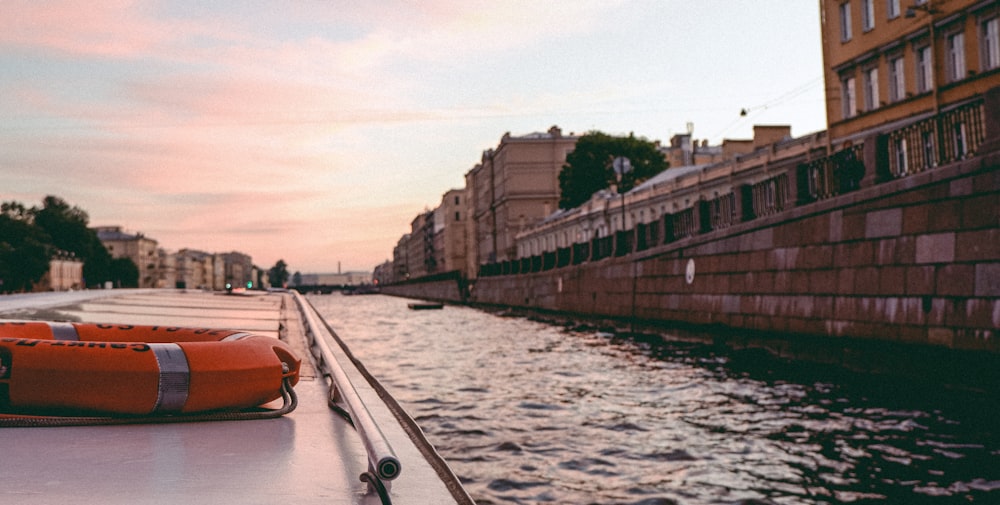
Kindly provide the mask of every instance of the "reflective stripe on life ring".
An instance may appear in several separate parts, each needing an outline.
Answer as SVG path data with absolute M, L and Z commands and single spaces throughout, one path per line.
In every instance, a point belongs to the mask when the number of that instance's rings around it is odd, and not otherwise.
M 155 343 L 149 345 L 156 359 L 159 369 L 158 395 L 153 414 L 168 414 L 179 413 L 187 402 L 189 387 L 190 370 L 183 350 L 178 344 L 170 343 Z
M 51 322 L 53 323 L 47 323 L 52 334 L 53 339 L 74 341 L 79 340 L 79 336 L 74 326 L 70 323 Z
M 291 385 L 297 384 L 300 360 L 285 343 L 275 338 L 235 331 L 179 327 L 0 321 L 0 413 L 47 413 L 66 411 L 132 415 L 164 415 L 250 408 L 281 398 L 282 382 L 288 379 Z

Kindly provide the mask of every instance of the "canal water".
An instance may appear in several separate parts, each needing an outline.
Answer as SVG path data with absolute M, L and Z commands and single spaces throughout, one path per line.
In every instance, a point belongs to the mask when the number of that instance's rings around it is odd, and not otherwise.
M 412 415 L 479 504 L 530 503 L 589 504 L 907 504 L 1000 503 L 1000 401 L 992 395 L 776 360 L 756 352 L 720 351 L 707 346 L 619 335 L 583 325 L 557 325 L 457 306 L 421 311 L 408 310 L 406 299 L 378 295 L 364 296 L 318 295 L 309 299 L 345 342 Z

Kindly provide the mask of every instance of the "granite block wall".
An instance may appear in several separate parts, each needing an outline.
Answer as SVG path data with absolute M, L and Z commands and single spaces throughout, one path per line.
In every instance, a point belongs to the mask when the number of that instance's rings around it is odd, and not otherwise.
M 803 206 L 788 212 L 696 236 L 625 257 L 613 258 L 536 273 L 479 278 L 470 299 L 474 302 L 634 320 L 720 326 L 766 332 L 891 341 L 961 349 L 1000 352 L 1000 155 L 992 154 Z

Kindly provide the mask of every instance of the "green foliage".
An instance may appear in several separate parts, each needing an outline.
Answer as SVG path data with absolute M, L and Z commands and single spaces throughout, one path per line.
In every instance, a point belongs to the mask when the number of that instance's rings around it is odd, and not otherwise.
M 93 255 L 95 241 L 100 245 L 95 232 L 88 228 L 89 215 L 79 207 L 71 206 L 59 197 L 48 196 L 44 198 L 42 208 L 35 207 L 30 210 L 36 226 L 48 234 L 54 247 L 60 250 L 73 253 L 84 260 Z
M 33 224 L 30 213 L 22 204 L 15 202 L 4 202 L 0 211 L 0 292 L 16 292 L 30 290 L 35 283 L 39 282 L 48 270 L 51 253 L 50 238 Z
M 567 209 L 574 208 L 589 200 L 594 193 L 618 183 L 612 164 L 613 159 L 620 156 L 628 158 L 631 163 L 632 171 L 624 175 L 619 188 L 619 192 L 628 191 L 638 184 L 668 168 L 669 164 L 653 142 L 630 135 L 626 137 L 615 137 L 596 130 L 578 138 L 574 151 L 567 155 L 566 163 L 559 174 L 560 192 L 560 208 Z
M 49 268 L 49 260 L 59 251 L 71 253 L 84 262 L 83 273 L 86 286 L 102 286 L 107 281 L 112 281 L 116 286 L 131 287 L 138 285 L 138 269 L 130 259 L 112 260 L 110 254 L 98 238 L 96 232 L 88 228 L 89 217 L 86 212 L 75 206 L 71 206 L 59 197 L 46 196 L 41 207 L 33 207 L 29 209 L 19 202 L 4 202 L 0 208 L 0 292 L 28 291 L 40 281 Z
M 42 209 L 35 207 L 31 209 L 35 225 L 41 229 L 49 236 L 55 249 L 73 253 L 84 262 L 83 273 L 86 286 L 100 286 L 109 280 L 117 284 L 118 279 L 112 274 L 112 259 L 109 252 L 100 241 L 95 231 L 88 228 L 89 215 L 78 207 L 70 205 L 59 197 L 47 196 L 43 201 Z
M 115 287 L 122 288 L 135 288 L 139 287 L 139 271 L 137 266 L 130 258 L 117 258 L 110 261 L 108 270 L 110 275 L 110 279 Z
M 286 284 L 289 278 L 289 273 L 287 269 L 287 264 L 280 258 L 273 267 L 269 271 L 269 279 L 271 287 L 285 287 Z

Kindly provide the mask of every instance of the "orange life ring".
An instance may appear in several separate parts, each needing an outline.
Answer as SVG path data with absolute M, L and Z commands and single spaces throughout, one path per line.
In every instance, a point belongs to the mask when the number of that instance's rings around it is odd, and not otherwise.
M 275 338 L 233 331 L 175 327 L 39 322 L 0 321 L 0 413 L 21 414 L 79 412 L 115 415 L 169 415 L 252 408 L 282 397 L 282 383 L 297 384 L 301 361 L 285 343 Z

